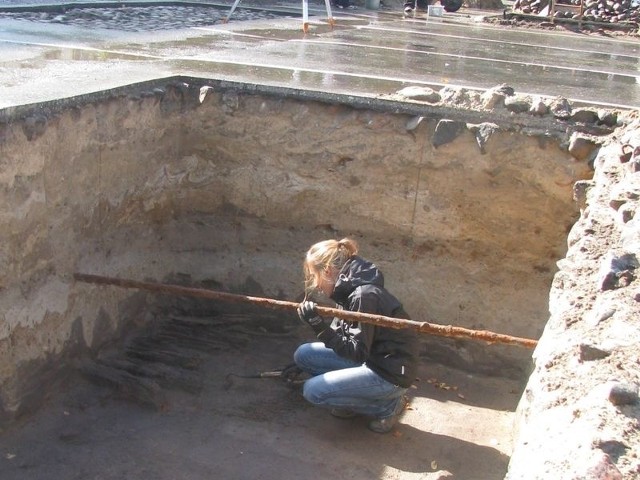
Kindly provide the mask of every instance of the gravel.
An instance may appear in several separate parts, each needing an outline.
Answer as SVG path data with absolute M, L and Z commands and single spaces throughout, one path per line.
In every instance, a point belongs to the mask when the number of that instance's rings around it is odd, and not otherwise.
M 222 23 L 229 13 L 229 8 L 219 8 L 208 6 L 147 6 L 143 7 L 122 5 L 118 7 L 104 8 L 62 8 L 45 8 L 41 11 L 30 11 L 0 12 L 0 19 L 14 19 L 33 22 L 64 24 L 93 29 L 107 29 L 133 32 L 170 30 L 211 25 Z M 242 21 L 277 18 L 283 16 L 275 13 L 263 10 L 253 10 L 238 8 L 233 14 L 233 22 Z

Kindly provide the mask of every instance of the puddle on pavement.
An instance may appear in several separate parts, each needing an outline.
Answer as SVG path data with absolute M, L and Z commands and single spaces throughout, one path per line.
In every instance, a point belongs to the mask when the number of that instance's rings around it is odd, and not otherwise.
M 82 61 L 109 61 L 116 60 L 143 61 L 155 60 L 157 59 L 146 56 L 102 50 L 74 49 L 75 48 L 64 49 L 60 49 L 48 50 L 42 54 L 42 58 L 49 60 Z
M 396 91 L 407 85 L 406 82 L 369 77 L 353 76 L 328 72 L 316 72 L 286 67 L 281 68 L 219 62 L 211 63 L 198 60 L 188 60 L 182 59 L 168 62 L 174 67 L 195 76 L 211 75 L 215 67 L 215 74 L 231 79 L 243 80 L 248 75 L 256 75 L 260 77 L 263 83 L 281 85 L 293 88 L 317 90 L 319 85 L 326 89 L 344 93 L 361 92 L 364 87 L 375 94 L 387 94 L 391 91 Z

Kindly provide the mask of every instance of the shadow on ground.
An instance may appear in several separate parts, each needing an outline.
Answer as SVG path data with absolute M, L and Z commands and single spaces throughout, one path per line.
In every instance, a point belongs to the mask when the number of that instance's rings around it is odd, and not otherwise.
M 383 479 L 439 478 L 445 471 L 462 480 L 487 480 L 504 478 L 511 448 L 511 422 L 518 395 L 513 381 L 480 377 L 431 364 L 422 364 L 418 386 L 410 391 L 411 402 L 400 423 L 390 434 L 382 435 L 367 431 L 365 418 L 341 420 L 307 404 L 301 396 L 299 386 L 292 386 L 277 378 L 228 378 L 228 373 L 249 374 L 287 365 L 297 344 L 309 339 L 307 329 L 298 325 L 281 325 L 270 331 L 256 325 L 274 325 L 273 319 L 245 322 L 241 316 L 213 319 L 213 324 L 190 339 L 172 323 L 173 335 L 168 337 L 166 325 L 145 334 L 145 341 L 173 341 L 172 347 L 186 355 L 190 350 L 198 361 L 190 365 L 190 381 L 165 381 L 155 392 L 157 401 L 131 401 L 136 393 L 103 378 L 97 383 L 95 369 L 90 376 L 74 375 L 37 415 L 22 421 L 0 436 L 0 476 L 3 480 L 100 479 L 134 479 L 151 478 L 159 480 L 242 479 L 316 479 L 320 478 Z M 134 343 L 130 338 L 127 343 L 101 357 L 99 365 L 124 368 L 124 360 Z M 155 368 L 159 358 L 138 362 L 138 367 Z M 157 345 L 154 351 L 168 353 L 170 347 Z M 156 370 L 165 373 L 168 362 Z

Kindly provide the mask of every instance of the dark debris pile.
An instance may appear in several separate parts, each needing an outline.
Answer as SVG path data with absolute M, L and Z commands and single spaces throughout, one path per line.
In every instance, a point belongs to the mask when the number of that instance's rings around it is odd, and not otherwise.
M 550 16 L 569 19 L 608 23 L 621 23 L 638 24 L 640 21 L 640 2 L 637 0 L 566 0 L 564 4 L 556 1 L 554 11 Z M 549 0 L 516 0 L 513 6 L 514 11 L 535 15 L 544 14 L 549 5 Z M 582 8 L 582 18 L 580 11 Z
M 76 366 L 83 376 L 95 384 L 110 387 L 116 396 L 161 411 L 169 409 L 171 405 L 169 391 L 179 391 L 191 394 L 199 394 L 205 386 L 204 364 L 215 360 L 216 355 L 230 356 L 234 352 L 244 357 L 256 351 L 256 342 L 262 343 L 266 340 L 295 342 L 294 327 L 284 323 L 281 317 L 268 315 L 222 314 L 211 316 L 195 316 L 165 312 L 142 331 L 135 333 L 123 341 L 123 345 L 115 345 L 101 350 L 96 357 L 79 361 Z M 257 378 L 261 375 L 253 375 L 246 378 Z
M 37 11 L 22 11 L 0 12 L 0 19 L 13 19 L 37 22 L 71 25 L 91 29 L 107 29 L 134 32 L 169 30 L 207 26 L 222 23 L 226 18 L 230 9 L 223 9 L 210 7 L 188 6 L 161 6 L 133 7 L 124 5 L 120 7 L 108 8 L 79 8 L 57 9 Z M 240 21 L 276 18 L 280 15 L 267 11 L 238 8 L 233 14 L 232 21 Z

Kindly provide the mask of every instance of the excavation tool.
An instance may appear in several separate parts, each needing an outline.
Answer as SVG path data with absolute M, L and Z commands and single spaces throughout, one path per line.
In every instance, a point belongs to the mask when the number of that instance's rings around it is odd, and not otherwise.
M 303 384 L 306 379 L 303 371 L 294 363 L 292 363 L 282 368 L 270 371 L 261 372 L 253 374 L 242 374 L 230 373 L 226 375 L 224 388 L 227 390 L 233 385 L 233 378 L 253 379 L 270 378 L 276 378 L 281 379 L 288 385 L 294 387 Z
M 398 329 L 407 329 L 421 333 L 437 336 L 472 339 L 492 344 L 496 343 L 522 346 L 528 348 L 535 348 L 537 340 L 512 336 L 484 330 L 476 330 L 448 325 L 443 325 L 426 322 L 394 318 L 374 314 L 337 309 L 318 305 L 317 310 L 318 314 L 329 318 L 334 317 L 350 321 L 368 323 L 382 327 Z M 234 303 L 249 303 L 267 308 L 279 310 L 296 310 L 300 303 L 259 297 L 248 296 L 200 288 L 187 287 L 179 285 L 140 281 L 80 273 L 74 273 L 75 281 L 93 284 L 119 286 L 117 287 L 136 289 L 172 295 L 203 298 Z

